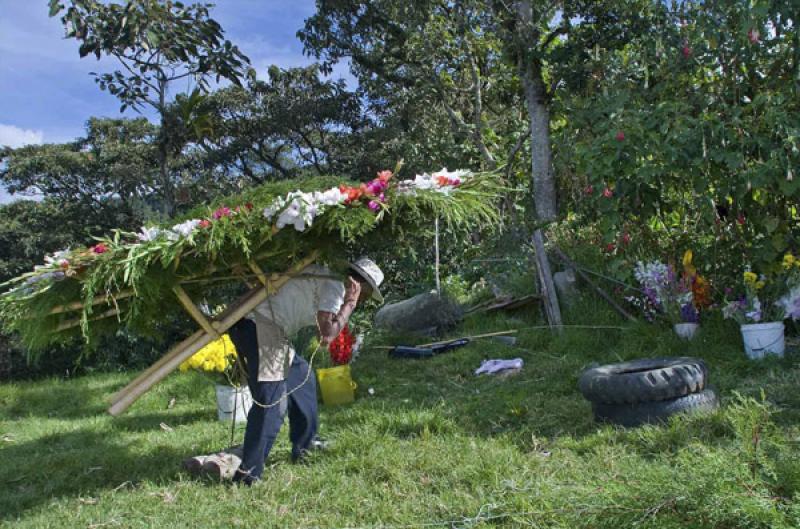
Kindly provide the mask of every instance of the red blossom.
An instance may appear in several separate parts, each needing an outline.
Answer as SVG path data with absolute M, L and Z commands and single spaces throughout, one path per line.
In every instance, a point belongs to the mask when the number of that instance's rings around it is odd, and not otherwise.
M 329 344 L 328 349 L 330 353 L 332 361 L 334 365 L 341 365 L 349 363 L 352 357 L 352 350 L 355 339 L 349 330 L 349 326 L 346 325 L 335 339 Z
M 392 171 L 388 170 L 384 170 L 377 173 L 377 175 L 378 179 L 382 182 L 387 182 L 393 175 Z
M 211 222 L 209 220 L 205 219 L 204 219 L 200 221 L 199 226 L 199 227 L 203 228 L 207 228 L 211 226 Z
M 736 220 L 739 225 L 744 225 L 746 221 L 746 218 L 744 214 L 743 213 L 739 213 Z
M 620 130 L 616 133 L 615 139 L 616 138 L 617 141 L 621 142 L 625 140 L 625 135 L 624 131 Z
M 247 202 L 245 205 L 245 209 L 249 211 L 253 210 L 254 206 L 251 202 Z
M 609 198 L 613 197 L 613 190 L 608 187 L 606 187 L 602 193 L 605 198 Z
M 692 54 L 692 50 L 689 46 L 685 44 L 682 49 L 682 51 L 684 58 L 688 59 L 691 55 Z
M 630 244 L 631 240 L 631 238 L 630 234 L 626 232 L 626 233 L 623 234 L 621 239 L 623 243 L 624 244 L 626 245 Z
M 218 220 L 225 217 L 230 217 L 232 213 L 230 208 L 225 206 L 218 208 L 212 215 L 215 220 Z
M 748 32 L 748 37 L 749 41 L 753 44 L 757 44 L 760 40 L 760 34 L 759 30 L 755 28 L 751 28 Z
M 93 253 L 98 254 L 102 254 L 107 252 L 108 251 L 108 247 L 103 243 L 98 243 L 98 244 L 92 247 L 91 249 Z
M 592 195 L 594 191 L 594 189 L 592 185 L 587 185 L 583 190 L 586 195 Z
M 604 249 L 607 253 L 611 253 L 614 251 L 616 247 L 614 243 L 607 243 Z

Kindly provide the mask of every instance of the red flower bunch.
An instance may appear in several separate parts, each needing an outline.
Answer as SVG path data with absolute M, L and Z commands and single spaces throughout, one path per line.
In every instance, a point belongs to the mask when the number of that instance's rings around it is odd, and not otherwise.
M 367 199 L 368 207 L 373 211 L 378 211 L 381 205 L 385 200 L 385 192 L 388 187 L 389 180 L 394 176 L 390 170 L 385 170 L 378 173 L 376 178 L 366 184 L 362 184 L 358 187 L 349 187 L 342 184 L 339 189 L 342 193 L 346 195 L 345 204 L 350 205 L 355 203 L 362 199 Z
M 99 243 L 93 247 L 92 246 L 91 251 L 96 254 L 102 254 L 107 252 L 108 251 L 108 247 L 103 243 Z
M 330 353 L 332 361 L 334 365 L 343 365 L 349 363 L 352 357 L 353 346 L 355 342 L 355 337 L 349 332 L 349 326 L 345 326 L 337 337 L 329 344 L 328 349 Z

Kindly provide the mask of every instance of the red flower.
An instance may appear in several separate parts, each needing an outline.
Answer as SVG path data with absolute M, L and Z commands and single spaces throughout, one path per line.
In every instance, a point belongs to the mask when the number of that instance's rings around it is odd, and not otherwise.
M 623 244 L 627 245 L 630 244 L 631 240 L 631 238 L 630 234 L 626 232 L 627 233 L 624 233 L 621 239 L 623 243 Z
M 224 217 L 230 217 L 232 213 L 231 212 L 230 208 L 229 208 L 225 206 L 218 208 L 212 215 L 215 220 L 218 220 Z
M 746 218 L 744 214 L 743 213 L 739 213 L 737 217 L 737 223 L 740 225 L 744 225 L 746 221 Z
M 387 182 L 393 176 L 392 171 L 388 170 L 384 170 L 377 173 L 378 179 L 382 182 Z
M 329 344 L 328 349 L 330 353 L 332 361 L 334 365 L 341 365 L 349 363 L 352 357 L 352 349 L 355 339 L 349 330 L 349 326 L 346 325 L 335 339 Z
M 612 253 L 615 249 L 616 247 L 614 243 L 608 243 L 604 248 L 607 253 Z
M 748 37 L 749 41 L 753 44 L 757 44 L 760 40 L 760 33 L 758 29 L 752 28 L 748 31 Z
M 617 141 L 621 142 L 625 140 L 625 136 L 624 131 L 620 130 L 616 133 L 615 139 L 616 138 Z
M 605 198 L 609 198 L 613 197 L 613 190 L 608 187 L 606 187 L 602 193 Z
M 685 44 L 682 49 L 683 56 L 687 59 L 691 56 L 692 50 L 687 44 Z
M 102 254 L 107 252 L 108 251 L 108 247 L 103 243 L 98 243 L 98 244 L 92 247 L 91 249 L 93 253 L 98 254 Z
M 591 185 L 587 185 L 583 190 L 586 195 L 592 195 L 594 190 L 593 186 Z
M 205 219 L 204 219 L 200 221 L 199 226 L 199 227 L 203 228 L 207 228 L 211 226 L 211 222 L 209 220 Z
M 249 202 L 245 204 L 245 209 L 249 211 L 253 210 L 254 206 L 251 202 Z

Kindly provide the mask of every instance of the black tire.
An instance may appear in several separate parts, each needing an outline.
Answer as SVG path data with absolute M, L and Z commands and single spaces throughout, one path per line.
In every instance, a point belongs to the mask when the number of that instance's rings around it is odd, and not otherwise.
M 666 400 L 680 397 L 701 391 L 706 387 L 707 367 L 701 359 L 685 357 L 667 358 L 643 359 L 591 368 L 583 372 L 579 380 L 579 389 L 586 399 L 594 403 L 615 404 L 628 404 Z
M 666 420 L 669 416 L 679 413 L 687 413 L 714 410 L 720 405 L 716 394 L 711 387 L 703 391 L 674 399 L 634 404 L 624 404 L 620 405 L 596 403 L 592 405 L 595 419 L 600 422 L 607 422 L 629 427 L 637 426 L 647 423 L 653 423 Z

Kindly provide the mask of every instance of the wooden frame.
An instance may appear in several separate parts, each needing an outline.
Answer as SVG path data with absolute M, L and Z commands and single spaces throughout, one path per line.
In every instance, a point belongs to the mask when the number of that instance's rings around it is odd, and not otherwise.
M 110 414 L 116 416 L 124 412 L 134 401 L 177 368 L 180 364 L 234 325 L 268 297 L 276 292 L 292 278 L 316 260 L 318 253 L 314 251 L 310 256 L 298 262 L 283 274 L 266 276 L 262 274 L 265 281 L 263 285 L 251 290 L 230 306 L 218 317 L 212 320 L 206 318 L 179 285 L 173 289 L 180 302 L 201 328 L 190 336 L 174 346 L 160 359 L 113 396 L 111 406 L 107 409 Z

